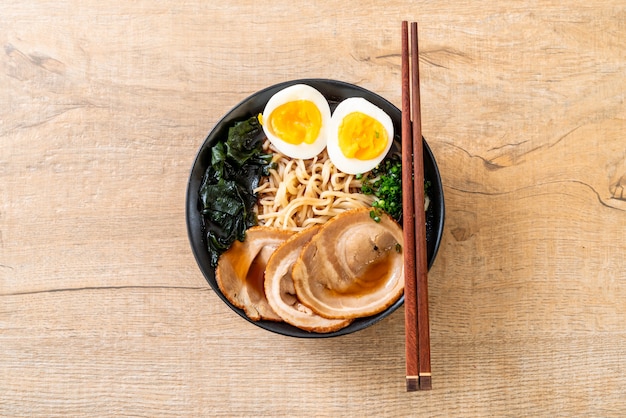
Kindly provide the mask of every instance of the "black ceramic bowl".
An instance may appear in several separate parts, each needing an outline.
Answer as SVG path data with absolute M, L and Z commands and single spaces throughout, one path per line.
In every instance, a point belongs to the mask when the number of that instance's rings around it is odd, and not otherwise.
M 397 139 L 401 130 L 401 111 L 390 102 L 374 93 L 358 86 L 339 81 L 324 79 L 303 79 L 281 83 L 264 89 L 243 100 L 225 115 L 210 132 L 199 149 L 191 170 L 186 197 L 186 215 L 188 234 L 193 253 L 200 269 L 211 287 L 222 300 L 235 312 L 246 320 L 264 329 L 287 336 L 309 338 L 318 338 L 331 337 L 348 334 L 368 327 L 388 316 L 404 303 L 404 296 L 386 310 L 376 315 L 358 319 L 343 329 L 329 333 L 312 333 L 284 323 L 265 321 L 251 321 L 242 310 L 232 305 L 219 289 L 215 277 L 215 271 L 210 263 L 198 201 L 198 194 L 204 174 L 210 162 L 211 147 L 219 140 L 226 138 L 228 129 L 234 122 L 247 119 L 262 112 L 269 98 L 280 90 L 294 84 L 307 84 L 319 90 L 328 99 L 332 111 L 341 100 L 350 97 L 363 97 L 384 110 L 392 118 Z M 444 204 L 443 191 L 439 171 L 434 157 L 425 140 L 423 144 L 425 179 L 430 182 L 429 195 L 431 202 L 426 215 L 427 227 L 428 267 L 432 265 L 440 244 L 444 221 Z

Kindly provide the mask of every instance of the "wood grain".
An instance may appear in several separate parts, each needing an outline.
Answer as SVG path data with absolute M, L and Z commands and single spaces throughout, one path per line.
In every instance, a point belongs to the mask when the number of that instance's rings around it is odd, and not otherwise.
M 367 2 L 262 3 L 245 0 L 226 2 L 68 2 L 4 2 L 0 21 L 0 416 L 448 416 L 623 416 L 626 412 L 626 240 L 626 112 L 624 87 L 626 83 L 626 8 L 621 1 L 571 2 Z M 446 224 L 441 248 L 429 275 L 433 391 L 406 393 L 404 379 L 404 309 L 364 331 L 335 339 L 297 340 L 267 333 L 234 315 L 209 288 L 195 263 L 187 241 L 184 209 L 186 182 L 195 153 L 212 126 L 236 103 L 259 89 L 286 79 L 317 77 L 338 79 L 361 85 L 400 105 L 400 40 L 399 21 L 419 21 L 422 131 L 438 162 L 446 195 Z

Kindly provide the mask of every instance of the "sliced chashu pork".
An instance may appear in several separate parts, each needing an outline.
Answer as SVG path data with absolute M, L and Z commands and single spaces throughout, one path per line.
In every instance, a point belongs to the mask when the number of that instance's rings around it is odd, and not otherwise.
M 282 321 L 281 317 L 272 310 L 265 296 L 264 287 L 264 273 L 267 262 L 275 249 L 293 234 L 293 232 L 275 228 L 263 227 L 258 226 L 248 229 L 243 242 L 235 241 L 229 249 L 220 256 L 216 270 L 216 280 L 221 291 L 232 304 L 244 310 L 247 316 L 254 321 L 263 320 Z
M 382 214 L 380 222 L 375 222 L 370 216 L 370 209 L 364 208 L 347 211 L 328 221 L 303 249 L 292 270 L 292 275 L 296 292 L 300 301 L 322 316 L 329 318 L 353 318 L 372 315 L 380 312 L 392 305 L 402 294 L 404 289 L 403 246 L 403 233 L 401 227 L 386 214 Z
M 298 258 L 303 246 L 308 243 L 315 234 L 319 231 L 320 227 L 314 226 L 297 233 L 280 245 L 271 256 L 267 264 L 265 274 L 265 293 L 268 301 L 273 310 L 286 322 L 299 328 L 312 332 L 323 333 L 335 331 L 349 325 L 352 321 L 348 319 L 330 319 L 319 316 L 298 300 L 291 274 L 293 265 Z

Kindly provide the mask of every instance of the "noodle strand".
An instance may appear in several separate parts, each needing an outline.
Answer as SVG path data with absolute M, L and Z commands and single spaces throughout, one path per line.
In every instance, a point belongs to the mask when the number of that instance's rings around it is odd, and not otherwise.
M 254 191 L 258 196 L 258 203 L 257 207 L 259 224 L 297 231 L 318 224 L 322 224 L 342 212 L 352 209 L 371 206 L 375 197 L 360 193 L 361 183 L 353 176 L 340 172 L 331 162 L 326 151 L 310 160 L 292 159 L 281 154 L 266 140 L 263 147 L 264 151 L 274 153 L 273 161 L 275 166 Z

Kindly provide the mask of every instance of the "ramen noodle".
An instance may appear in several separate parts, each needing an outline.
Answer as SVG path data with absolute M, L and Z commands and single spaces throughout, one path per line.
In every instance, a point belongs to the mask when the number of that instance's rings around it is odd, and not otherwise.
M 273 161 L 275 168 L 270 169 L 270 175 L 263 178 L 255 192 L 258 196 L 258 220 L 260 225 L 269 226 L 296 231 L 301 230 L 316 224 L 322 224 L 338 214 L 347 210 L 364 207 L 370 207 L 375 198 L 373 195 L 361 194 L 361 182 L 351 175 L 339 171 L 331 162 L 325 150 L 316 157 L 306 160 L 289 158 L 280 153 L 272 147 L 269 141 L 265 141 L 264 151 L 274 153 Z

